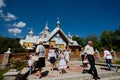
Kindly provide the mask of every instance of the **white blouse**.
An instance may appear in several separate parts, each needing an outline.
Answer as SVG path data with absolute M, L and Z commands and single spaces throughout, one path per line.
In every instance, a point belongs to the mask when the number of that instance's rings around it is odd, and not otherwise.
M 48 59 L 50 59 L 50 57 L 55 57 L 56 59 L 56 54 L 54 49 L 50 49 L 48 53 Z
M 67 51 L 67 49 L 64 53 L 65 59 L 69 59 L 69 57 L 70 51 Z
M 84 55 L 85 52 L 84 51 L 80 51 L 80 55 Z
M 43 45 L 38 45 L 36 49 L 36 53 L 40 54 L 39 55 L 39 57 L 45 57 L 46 51 Z

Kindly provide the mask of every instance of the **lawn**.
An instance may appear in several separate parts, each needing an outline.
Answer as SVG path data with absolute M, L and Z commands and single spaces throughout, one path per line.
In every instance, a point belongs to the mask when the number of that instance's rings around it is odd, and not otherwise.
M 27 62 L 26 61 L 22 62 L 24 61 L 20 62 L 22 61 L 16 61 L 16 65 L 17 66 L 13 67 L 20 71 L 21 70 L 26 66 Z M 1 76 L 9 70 L 14 68 L 10 66 L 9 66 L 3 70 L 0 70 L 0 80 L 3 80 L 3 76 Z

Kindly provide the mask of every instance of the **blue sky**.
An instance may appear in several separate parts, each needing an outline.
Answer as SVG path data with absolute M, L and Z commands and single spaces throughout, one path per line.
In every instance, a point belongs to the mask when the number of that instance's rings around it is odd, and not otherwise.
M 42 31 L 45 26 L 46 22 L 48 22 L 48 26 L 51 32 L 56 26 L 57 18 L 58 16 L 60 19 L 61 24 L 61 28 L 67 35 L 70 31 L 71 35 L 77 35 L 81 37 L 85 37 L 89 35 L 95 35 L 99 36 L 103 30 L 114 30 L 118 29 L 119 26 L 120 28 L 120 0 L 0 0 L 0 34 L 1 36 L 14 37 L 24 37 L 29 31 L 32 27 L 35 34 L 36 35 L 37 35 Z

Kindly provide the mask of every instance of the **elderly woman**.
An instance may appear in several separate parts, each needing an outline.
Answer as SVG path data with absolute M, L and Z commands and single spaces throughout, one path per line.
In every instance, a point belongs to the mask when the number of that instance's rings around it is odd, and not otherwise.
M 39 57 L 39 59 L 36 63 L 36 68 L 38 68 L 37 75 L 37 77 L 38 75 L 40 79 L 42 77 L 41 73 L 42 69 L 42 67 L 45 67 L 45 57 L 46 51 L 44 46 L 43 45 L 43 41 L 41 40 L 39 40 L 39 44 L 38 44 L 36 49 L 36 53 Z

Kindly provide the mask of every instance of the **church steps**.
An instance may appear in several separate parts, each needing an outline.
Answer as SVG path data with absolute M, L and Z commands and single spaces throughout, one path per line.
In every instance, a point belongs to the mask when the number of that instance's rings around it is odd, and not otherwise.
M 120 76 L 113 76 L 109 77 L 102 78 L 99 80 L 120 80 Z
M 54 72 L 55 76 L 54 74 L 54 77 L 48 77 L 50 74 L 45 77 L 42 78 L 42 80 L 93 80 L 93 76 L 87 73 L 85 74 L 80 73 L 82 72 L 78 73 L 68 73 L 70 72 L 63 74 L 61 77 L 59 73 L 58 75 L 58 72 Z M 101 70 L 100 72 L 99 70 L 99 76 L 101 79 L 99 80 L 120 80 L 120 69 L 118 72 L 110 71 L 105 71 Z M 33 80 L 31 79 L 40 80 L 35 77 L 37 76 L 31 75 L 33 76 L 29 76 L 28 80 Z

